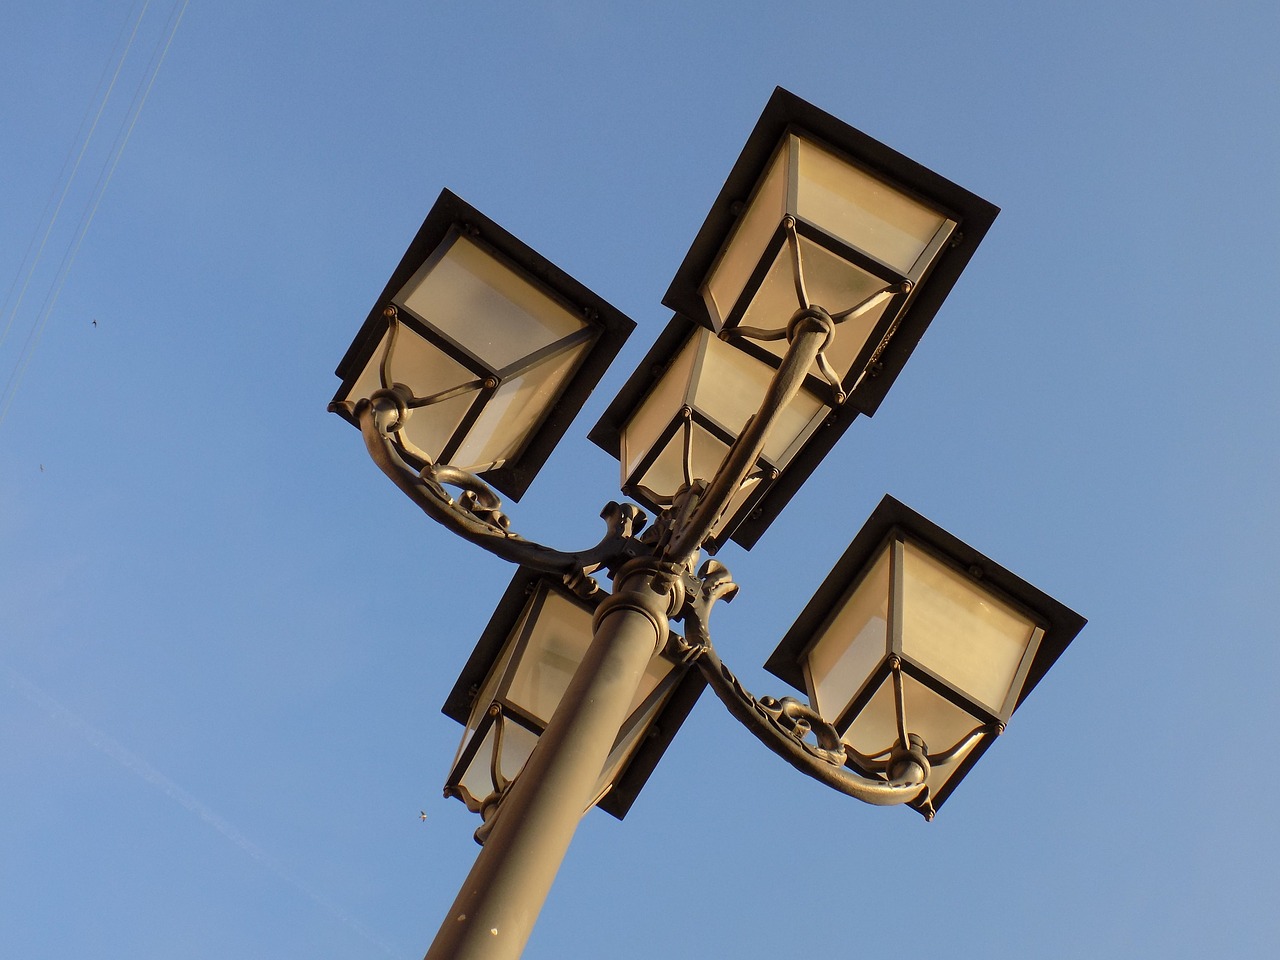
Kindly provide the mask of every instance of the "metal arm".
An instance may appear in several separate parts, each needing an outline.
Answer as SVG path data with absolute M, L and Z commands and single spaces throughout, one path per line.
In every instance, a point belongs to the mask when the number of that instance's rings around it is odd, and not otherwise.
M 384 474 L 428 515 L 454 533 L 509 561 L 542 571 L 579 579 L 606 565 L 612 566 L 641 550 L 635 538 L 646 522 L 645 513 L 634 505 L 609 502 L 601 513 L 609 529 L 598 545 L 579 552 L 563 552 L 523 538 L 510 530 L 510 521 L 501 510 L 501 500 L 478 476 L 448 465 L 430 464 L 419 473 L 400 456 L 387 424 L 396 416 L 396 404 L 384 394 L 390 391 L 376 391 L 371 399 L 357 401 L 353 411 L 371 458 Z M 446 484 L 464 490 L 462 497 L 456 500 L 444 488 Z
M 707 622 L 711 608 L 718 599 L 731 600 L 737 589 L 724 565 L 711 559 L 699 570 L 700 590 L 684 605 L 685 638 L 671 635 L 672 654 L 695 663 L 723 704 L 755 737 L 797 769 L 844 794 L 874 805 L 894 805 L 927 798 L 926 782 L 931 764 L 918 737 L 896 745 L 882 764 L 859 754 L 854 759 L 869 769 L 883 768 L 887 779 L 870 779 L 843 766 L 852 752 L 844 743 L 835 729 L 810 706 L 792 698 L 755 698 L 720 659 L 710 640 Z M 817 743 L 807 741 L 811 733 Z
M 798 770 L 844 794 L 874 805 L 894 805 L 913 801 L 928 793 L 924 785 L 929 772 L 929 763 L 917 738 L 913 738 L 907 748 L 895 749 L 888 762 L 889 780 L 876 780 L 861 776 L 843 765 L 847 750 L 833 729 L 809 706 L 793 699 L 754 698 L 722 662 L 712 646 L 705 646 L 700 652 L 695 662 L 713 690 L 733 715 L 759 740 Z M 802 738 L 810 731 L 818 738 L 818 745 L 814 746 Z
M 980 726 L 943 751 L 929 752 L 921 737 L 909 732 L 899 662 L 893 661 L 894 688 L 898 717 L 898 741 L 889 748 L 874 755 L 861 754 L 843 742 L 837 730 L 810 705 L 791 698 L 754 697 L 723 662 L 712 645 L 707 624 L 711 608 L 718 600 L 730 601 L 738 590 L 726 568 L 717 561 L 709 560 L 698 573 L 698 586 L 689 588 L 683 612 L 686 636 L 670 635 L 667 654 L 694 663 L 732 715 L 760 741 L 800 771 L 846 795 L 874 805 L 913 804 L 931 820 L 933 809 L 926 784 L 933 766 L 949 764 L 963 755 L 986 734 L 1002 732 L 1002 727 Z M 878 775 L 865 777 L 860 771 Z

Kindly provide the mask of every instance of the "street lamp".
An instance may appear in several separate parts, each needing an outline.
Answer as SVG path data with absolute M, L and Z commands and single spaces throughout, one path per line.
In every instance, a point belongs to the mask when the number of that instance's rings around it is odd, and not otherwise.
M 824 317 L 835 325 L 812 361 L 802 366 L 809 390 L 830 400 L 829 415 L 797 451 L 793 462 L 770 483 L 732 537 L 740 546 L 751 547 L 858 415 L 873 415 L 996 216 L 997 207 L 781 88 L 772 95 L 662 300 L 666 306 L 715 331 L 736 348 L 780 368 L 791 328 L 804 317 Z M 633 381 L 620 397 L 645 388 Z M 633 380 L 642 379 L 651 365 L 642 365 Z
M 651 526 L 639 507 L 610 502 L 602 513 L 607 532 L 595 546 L 566 553 L 515 534 L 494 487 L 518 499 L 632 326 L 627 318 L 448 192 L 444 192 L 337 370 L 343 382 L 330 408 L 358 427 L 377 466 L 433 519 L 520 568 L 444 707 L 465 729 L 445 790 L 482 815 L 481 851 L 428 953 L 428 959 L 519 957 L 582 813 L 596 803 L 621 818 L 705 684 L 752 734 L 802 772 L 850 796 L 879 805 L 908 804 L 931 818 L 1085 621 L 891 498 L 882 503 L 769 660 L 770 671 L 808 694 L 808 700 L 752 696 L 720 658 L 709 636 L 710 611 L 738 591 L 723 563 L 699 558 L 729 542 L 752 545 L 858 413 L 872 414 L 994 218 L 995 207 L 780 89 L 775 93 L 663 301 L 678 313 L 590 434 L 621 462 L 623 491 L 658 513 Z

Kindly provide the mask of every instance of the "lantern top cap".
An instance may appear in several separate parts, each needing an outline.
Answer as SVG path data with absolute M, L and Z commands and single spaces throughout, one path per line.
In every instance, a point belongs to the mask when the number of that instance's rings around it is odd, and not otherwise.
M 771 673 L 800 690 L 806 687 L 801 663 L 808 646 L 849 591 L 881 553 L 889 541 L 899 538 L 920 546 L 957 569 L 965 571 L 974 582 L 1027 614 L 1045 632 L 1015 704 L 1020 705 L 1087 622 L 1084 618 L 894 498 L 886 495 L 825 579 L 765 665 Z
M 663 299 L 664 305 L 707 325 L 712 325 L 699 289 L 736 222 L 742 204 L 748 200 L 784 135 L 790 131 L 816 139 L 851 163 L 939 209 L 956 221 L 964 235 L 963 256 L 948 258 L 957 261 L 950 269 L 951 281 L 944 284 L 943 297 L 996 216 L 999 208 L 779 86 L 773 93 Z

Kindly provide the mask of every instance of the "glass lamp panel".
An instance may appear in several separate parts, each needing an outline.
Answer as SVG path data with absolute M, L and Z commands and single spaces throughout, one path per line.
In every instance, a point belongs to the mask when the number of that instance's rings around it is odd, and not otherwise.
M 902 654 L 984 706 L 994 715 L 1003 716 L 1019 666 L 1036 632 L 1036 624 L 982 587 L 980 583 L 909 542 L 904 543 L 903 564 Z
M 623 427 L 621 434 L 621 457 L 623 484 L 627 481 L 682 408 L 690 403 L 688 396 L 694 368 L 699 356 L 699 341 L 694 336 L 680 351 L 640 406 Z
M 482 472 L 517 456 L 528 438 L 538 426 L 590 345 L 584 343 L 503 382 L 489 399 L 480 415 L 467 432 L 466 438 L 452 458 L 453 464 L 467 470 Z
M 494 791 L 491 762 L 495 741 L 497 722 L 487 726 L 484 736 L 466 768 L 458 780 L 459 786 L 476 801 L 482 801 Z M 514 780 L 522 769 L 537 742 L 538 736 L 507 716 L 501 719 L 503 728 L 502 746 L 499 769 L 506 780 Z
M 485 723 L 489 708 L 495 700 L 498 686 L 508 669 L 516 644 L 510 637 L 503 648 L 501 655 L 490 669 L 482 687 L 473 700 L 457 755 L 454 762 L 455 766 L 465 751 L 472 737 Z M 528 617 L 529 607 L 527 606 L 516 629 L 512 634 L 512 638 L 519 636 L 523 624 Z
M 751 477 L 745 481 L 731 499 L 721 515 L 710 531 L 710 540 L 717 541 L 724 530 L 732 523 L 736 526 L 737 519 L 741 511 L 745 508 L 761 482 L 760 477 Z M 712 544 L 708 543 L 705 548 L 709 552 L 714 552 L 718 547 L 712 549 Z
M 636 480 L 637 484 L 645 487 L 662 497 L 671 497 L 685 484 L 684 456 L 684 427 L 680 426 L 662 448 L 660 453 Z M 692 477 L 696 479 L 707 479 L 713 476 L 730 448 L 694 419 L 691 424 L 693 434 L 690 457 Z
M 705 341 L 705 355 L 692 390 L 694 407 L 735 437 L 741 433 L 750 417 L 756 414 L 776 371 L 769 365 L 719 339 L 708 331 L 700 330 L 695 338 Z M 821 399 L 803 387 L 782 412 L 769 434 L 764 451 L 765 458 L 780 469 L 784 468 L 803 444 L 821 424 L 829 411 Z
M 585 327 L 587 322 L 470 237 L 455 233 L 453 243 L 447 243 L 443 251 L 428 259 L 396 296 L 395 301 L 438 329 L 495 370 L 499 370 Z
M 681 425 L 663 447 L 652 463 L 638 476 L 624 480 L 624 487 L 642 486 L 662 497 L 670 497 L 684 485 L 684 429 Z M 729 451 L 729 446 L 709 431 L 695 418 L 690 425 L 693 432 L 691 461 L 693 478 L 706 480 L 712 477 Z M 761 482 L 760 477 L 750 477 L 742 484 L 711 531 L 711 536 L 714 540 L 738 514 L 748 502 Z
M 547 591 L 533 621 L 528 627 L 528 635 L 504 698 L 545 726 L 561 699 L 592 638 L 592 612 L 555 591 Z
M 805 657 L 809 697 L 814 709 L 829 721 L 836 721 L 889 653 L 889 550 L 887 546 L 866 574 L 844 598 Z
M 887 282 L 840 257 L 802 235 L 799 239 L 806 289 L 810 301 L 834 314 L 849 309 L 888 286 Z M 779 251 L 737 325 L 773 329 L 784 327 L 799 307 L 795 288 L 793 258 L 785 244 Z M 853 365 L 892 302 L 888 299 L 860 316 L 843 320 L 837 325 L 834 340 L 825 350 L 826 356 L 847 386 Z M 762 341 L 759 345 L 780 357 L 786 353 L 787 341 Z
M 955 226 L 944 215 L 808 139 L 798 138 L 797 215 L 852 246 L 867 253 L 912 279 L 918 279 L 927 264 L 917 266 L 922 255 L 945 225 Z
M 445 354 L 434 344 L 415 333 L 409 325 L 401 323 L 390 367 L 391 378 L 409 387 L 415 395 L 425 397 L 477 379 L 477 374 Z M 402 431 L 404 437 L 433 460 L 438 459 L 455 430 L 477 397 L 476 391 L 468 391 L 448 400 L 413 410 Z M 377 348 L 343 400 L 366 399 L 381 387 L 380 366 L 386 347 L 387 336 L 385 332 Z
M 701 292 L 717 331 L 722 328 L 747 282 L 765 253 L 786 212 L 787 178 L 787 153 L 785 139 L 774 155 L 764 176 L 759 183 L 702 287 Z
M 956 745 L 982 724 L 978 719 L 904 672 L 903 679 L 905 712 L 908 732 L 924 739 L 927 753 L 939 754 Z M 860 753 L 874 755 L 891 748 L 898 740 L 897 719 L 892 676 L 884 679 L 871 698 L 842 734 L 842 740 Z M 967 755 L 967 750 L 947 764 L 934 765 L 926 784 L 934 794 L 949 779 Z

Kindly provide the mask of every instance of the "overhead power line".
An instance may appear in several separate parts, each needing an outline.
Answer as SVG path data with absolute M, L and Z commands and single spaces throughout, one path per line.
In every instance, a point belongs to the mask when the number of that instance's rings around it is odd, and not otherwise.
M 152 89 L 190 0 L 182 0 L 171 7 L 166 25 L 153 46 L 149 63 L 140 78 L 129 107 L 124 113 L 113 144 L 103 160 L 97 181 L 86 200 L 76 229 L 69 240 L 41 307 L 30 324 L 26 338 L 14 361 L 4 388 L 0 393 L 0 425 L 4 421 L 94 218 Z M 77 156 L 68 173 L 66 161 L 58 177 L 63 186 L 59 193 L 57 181 L 49 198 L 59 196 L 51 212 L 48 202 L 6 298 L 6 307 L 16 288 L 18 294 L 0 335 L 1 351 L 20 312 L 21 305 L 99 125 L 133 48 L 143 21 L 151 5 L 151 0 L 144 0 L 104 89 L 101 80 L 92 122 L 80 143 L 86 125 L 83 120 L 68 155 Z

